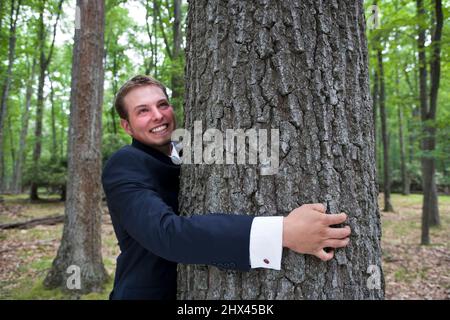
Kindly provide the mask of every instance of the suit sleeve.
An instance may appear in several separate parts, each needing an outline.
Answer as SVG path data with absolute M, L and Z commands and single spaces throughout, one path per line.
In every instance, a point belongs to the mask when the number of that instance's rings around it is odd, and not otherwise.
M 149 251 L 167 260 L 187 264 L 209 264 L 229 269 L 246 270 L 250 269 L 249 253 L 250 233 L 253 217 L 244 215 L 212 214 L 181 217 L 175 214 L 171 207 L 166 204 L 152 186 L 147 182 L 139 181 L 138 172 L 131 171 L 124 175 L 120 161 L 113 161 L 105 167 L 103 175 L 103 184 L 109 208 L 119 216 L 120 222 L 128 234 Z M 134 160 L 129 158 L 125 160 L 128 165 Z

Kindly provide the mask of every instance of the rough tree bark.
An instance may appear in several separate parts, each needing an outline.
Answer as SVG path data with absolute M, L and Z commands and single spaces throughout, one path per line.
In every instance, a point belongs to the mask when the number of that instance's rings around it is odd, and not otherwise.
M 315 257 L 284 251 L 282 271 L 258 270 L 243 273 L 202 266 L 179 266 L 179 298 L 202 299 L 378 299 L 384 298 L 384 282 L 381 269 L 380 226 L 374 156 L 374 140 L 372 104 L 369 89 L 368 58 L 363 7 L 361 2 L 347 1 L 248 1 L 192 0 L 189 4 L 186 58 L 185 128 L 192 129 L 194 121 L 202 120 L 204 128 L 216 128 L 223 132 L 231 128 L 258 129 L 280 128 L 280 166 L 277 175 L 260 175 L 259 165 L 183 165 L 181 175 L 180 212 L 185 215 L 218 212 L 263 215 L 285 215 L 303 203 L 322 202 L 328 197 L 332 197 L 332 212 L 347 212 L 353 232 L 350 247 L 336 251 L 336 257 L 326 264 Z
M 69 148 L 68 157 L 69 165 L 64 227 L 62 241 L 51 269 L 44 282 L 47 287 L 60 287 L 67 290 L 66 284 L 67 278 L 70 274 L 65 273 L 70 265 L 74 265 L 80 267 L 81 287 L 76 291 L 83 293 L 100 290 L 107 277 L 102 261 L 101 248 L 101 178 L 101 115 L 103 96 L 104 73 L 103 69 L 104 35 L 104 1 L 88 1 L 78 0 L 77 5 L 80 9 L 80 29 L 76 29 L 72 69 L 71 110 L 69 133 Z

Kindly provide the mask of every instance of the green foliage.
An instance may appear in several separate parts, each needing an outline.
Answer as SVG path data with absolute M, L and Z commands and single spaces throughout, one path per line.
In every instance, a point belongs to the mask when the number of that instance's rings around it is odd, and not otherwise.
M 43 2 L 35 0 L 22 0 L 16 35 L 17 40 L 13 73 L 8 102 L 8 112 L 4 132 L 3 156 L 4 168 L 3 176 L 6 186 L 12 186 L 14 169 L 18 159 L 20 134 L 25 118 L 26 87 L 30 80 L 33 87 L 29 113 L 27 137 L 25 143 L 24 165 L 22 182 L 26 188 L 34 178 L 42 186 L 51 189 L 59 188 L 65 181 L 66 164 L 61 160 L 67 158 L 70 105 L 71 76 L 75 4 L 69 1 L 64 1 L 60 22 L 58 26 L 55 46 L 46 77 L 46 84 L 44 88 L 44 108 L 42 146 L 42 155 L 38 166 L 39 170 L 33 170 L 33 150 L 36 139 L 35 135 L 36 97 L 39 66 L 39 43 L 38 34 L 39 13 Z M 115 93 L 126 80 L 137 74 L 146 72 L 162 81 L 168 88 L 169 93 L 178 92 L 177 97 L 172 98 L 178 124 L 182 125 L 183 118 L 184 74 L 184 24 L 187 7 L 186 1 L 182 6 L 182 44 L 180 55 L 175 57 L 169 55 L 167 48 L 173 46 L 173 1 L 157 1 L 158 11 L 156 11 L 152 1 L 140 0 L 133 1 L 107 0 L 105 7 L 105 57 L 104 61 L 105 79 L 102 122 L 103 141 L 102 146 L 102 157 L 104 161 L 114 152 L 124 145 L 130 143 L 130 137 L 120 128 L 120 120 L 113 107 Z M 0 2 L 0 87 L 3 85 L 7 63 L 8 51 L 10 0 Z M 45 49 L 50 47 L 56 10 L 59 0 L 49 0 L 45 2 L 44 15 L 46 36 Z M 33 82 L 32 77 L 33 59 L 37 61 Z M 148 38 L 147 24 L 152 37 Z M 151 64 L 152 53 L 155 59 Z
M 103 134 L 102 145 L 102 155 L 103 163 L 107 162 L 106 161 L 111 155 L 122 147 L 130 143 L 131 139 L 128 135 L 124 134 L 115 134 L 107 132 Z
M 47 159 L 42 159 L 39 164 L 37 172 L 34 172 L 32 167 L 28 166 L 24 174 L 23 184 L 27 187 L 34 180 L 38 185 L 47 189 L 47 193 L 60 192 L 64 188 L 66 184 L 67 170 L 67 164 L 66 160 L 62 160 L 58 161 L 55 159 L 49 158 Z
M 432 31 L 433 1 L 425 1 L 426 15 L 422 21 L 417 21 L 416 2 L 403 0 L 376 1 L 379 8 L 380 18 L 378 29 L 367 28 L 370 74 L 372 78 L 376 67 L 375 50 L 381 47 L 384 57 L 387 107 L 392 174 L 394 186 L 401 186 L 398 109 L 403 111 L 403 125 L 408 173 L 414 185 L 421 186 L 420 156 L 432 156 L 436 158 L 436 178 L 441 187 L 449 186 L 450 122 L 450 79 L 449 20 L 445 18 L 441 46 L 441 83 L 438 100 L 437 119 L 431 125 L 436 128 L 437 146 L 433 153 L 425 154 L 420 151 L 420 141 L 423 137 L 418 100 L 417 27 L 420 22 L 427 30 L 428 40 Z M 167 86 L 175 112 L 178 126 L 183 126 L 184 68 L 184 55 L 187 3 L 182 1 L 181 50 L 179 56 L 174 56 L 174 1 L 138 0 L 133 1 L 107 0 L 105 8 L 106 15 L 105 42 L 105 86 L 103 103 L 102 128 L 103 135 L 102 156 L 104 161 L 117 149 L 130 142 L 130 138 L 122 131 L 119 118 L 113 107 L 115 93 L 126 80 L 139 73 L 147 73 L 159 79 Z M 51 164 L 51 158 L 63 159 L 67 158 L 67 146 L 69 121 L 73 35 L 73 15 L 75 8 L 73 2 L 65 1 L 53 54 L 48 71 L 44 93 L 44 115 L 42 145 L 42 162 L 39 166 L 41 172 L 35 175 L 43 185 L 56 185 L 64 180 L 61 171 L 65 166 Z M 18 159 L 20 132 L 23 126 L 26 88 L 31 76 L 33 60 L 37 58 L 36 72 L 39 66 L 38 15 L 42 2 L 35 0 L 22 0 L 16 35 L 17 41 L 11 86 L 8 102 L 8 113 L 4 131 L 3 159 L 5 166 L 3 175 L 7 184 L 11 184 L 15 165 Z M 10 0 L 0 2 L 0 87 L 4 81 L 8 50 Z M 25 153 L 25 183 L 29 182 L 33 148 L 36 141 L 34 131 L 36 105 L 37 73 L 34 78 Z M 50 46 L 52 30 L 58 0 L 47 0 L 45 7 L 46 49 Z M 381 144 L 377 144 L 377 158 L 382 170 L 382 155 Z M 443 1 L 444 18 L 449 16 L 449 1 Z M 429 62 L 431 49 L 427 39 L 426 54 Z M 53 115 L 50 89 L 50 82 L 53 87 Z M 365 5 L 367 9 L 375 2 L 366 0 Z M 382 181 L 382 171 L 378 169 L 379 181 Z M 381 130 L 378 122 L 378 136 Z
M 383 53 L 386 93 L 386 105 L 388 117 L 388 133 L 390 144 L 390 162 L 392 170 L 392 181 L 394 189 L 401 190 L 401 176 L 400 172 L 401 160 L 398 109 L 403 111 L 403 133 L 406 152 L 406 161 L 407 173 L 411 178 L 412 183 L 420 188 L 421 184 L 421 164 L 420 160 L 422 156 L 431 156 L 436 159 L 437 167 L 437 181 L 442 187 L 449 186 L 450 146 L 450 91 L 447 83 L 450 83 L 449 42 L 450 44 L 449 20 L 444 18 L 449 15 L 449 3 L 443 0 L 444 22 L 444 27 L 441 45 L 441 74 L 436 121 L 429 124 L 436 129 L 436 151 L 425 153 L 420 149 L 420 142 L 424 135 L 422 129 L 423 124 L 420 119 L 418 71 L 417 54 L 417 25 L 421 23 L 427 30 L 427 37 L 430 38 L 432 32 L 431 23 L 434 12 L 434 1 L 424 1 L 426 12 L 424 19 L 419 21 L 417 17 L 416 1 L 392 0 L 390 1 L 376 1 L 379 11 L 379 25 L 377 29 L 368 28 L 367 32 L 370 55 L 369 59 L 371 82 L 371 91 L 373 87 L 373 76 L 377 68 L 376 55 L 376 50 L 381 49 Z M 429 78 L 429 60 L 431 56 L 431 47 L 428 39 L 426 43 L 426 51 L 428 74 Z M 382 157 L 382 145 L 378 142 L 377 147 L 378 162 Z M 381 125 L 377 119 L 377 140 L 381 140 Z M 374 2 L 365 2 L 367 13 Z M 379 182 L 383 179 L 383 170 L 378 170 Z

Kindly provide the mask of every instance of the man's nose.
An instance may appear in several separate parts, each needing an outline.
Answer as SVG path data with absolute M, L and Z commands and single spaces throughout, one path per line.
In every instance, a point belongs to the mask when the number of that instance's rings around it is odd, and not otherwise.
M 163 118 L 163 114 L 160 111 L 155 105 L 152 109 L 152 116 L 153 120 L 158 121 L 159 121 Z

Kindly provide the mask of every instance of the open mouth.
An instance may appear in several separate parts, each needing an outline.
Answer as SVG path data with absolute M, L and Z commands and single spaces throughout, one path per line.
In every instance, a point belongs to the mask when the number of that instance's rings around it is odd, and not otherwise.
M 169 124 L 163 124 L 150 130 L 151 133 L 157 134 L 159 135 L 164 134 L 166 133 L 169 126 L 167 125 Z

